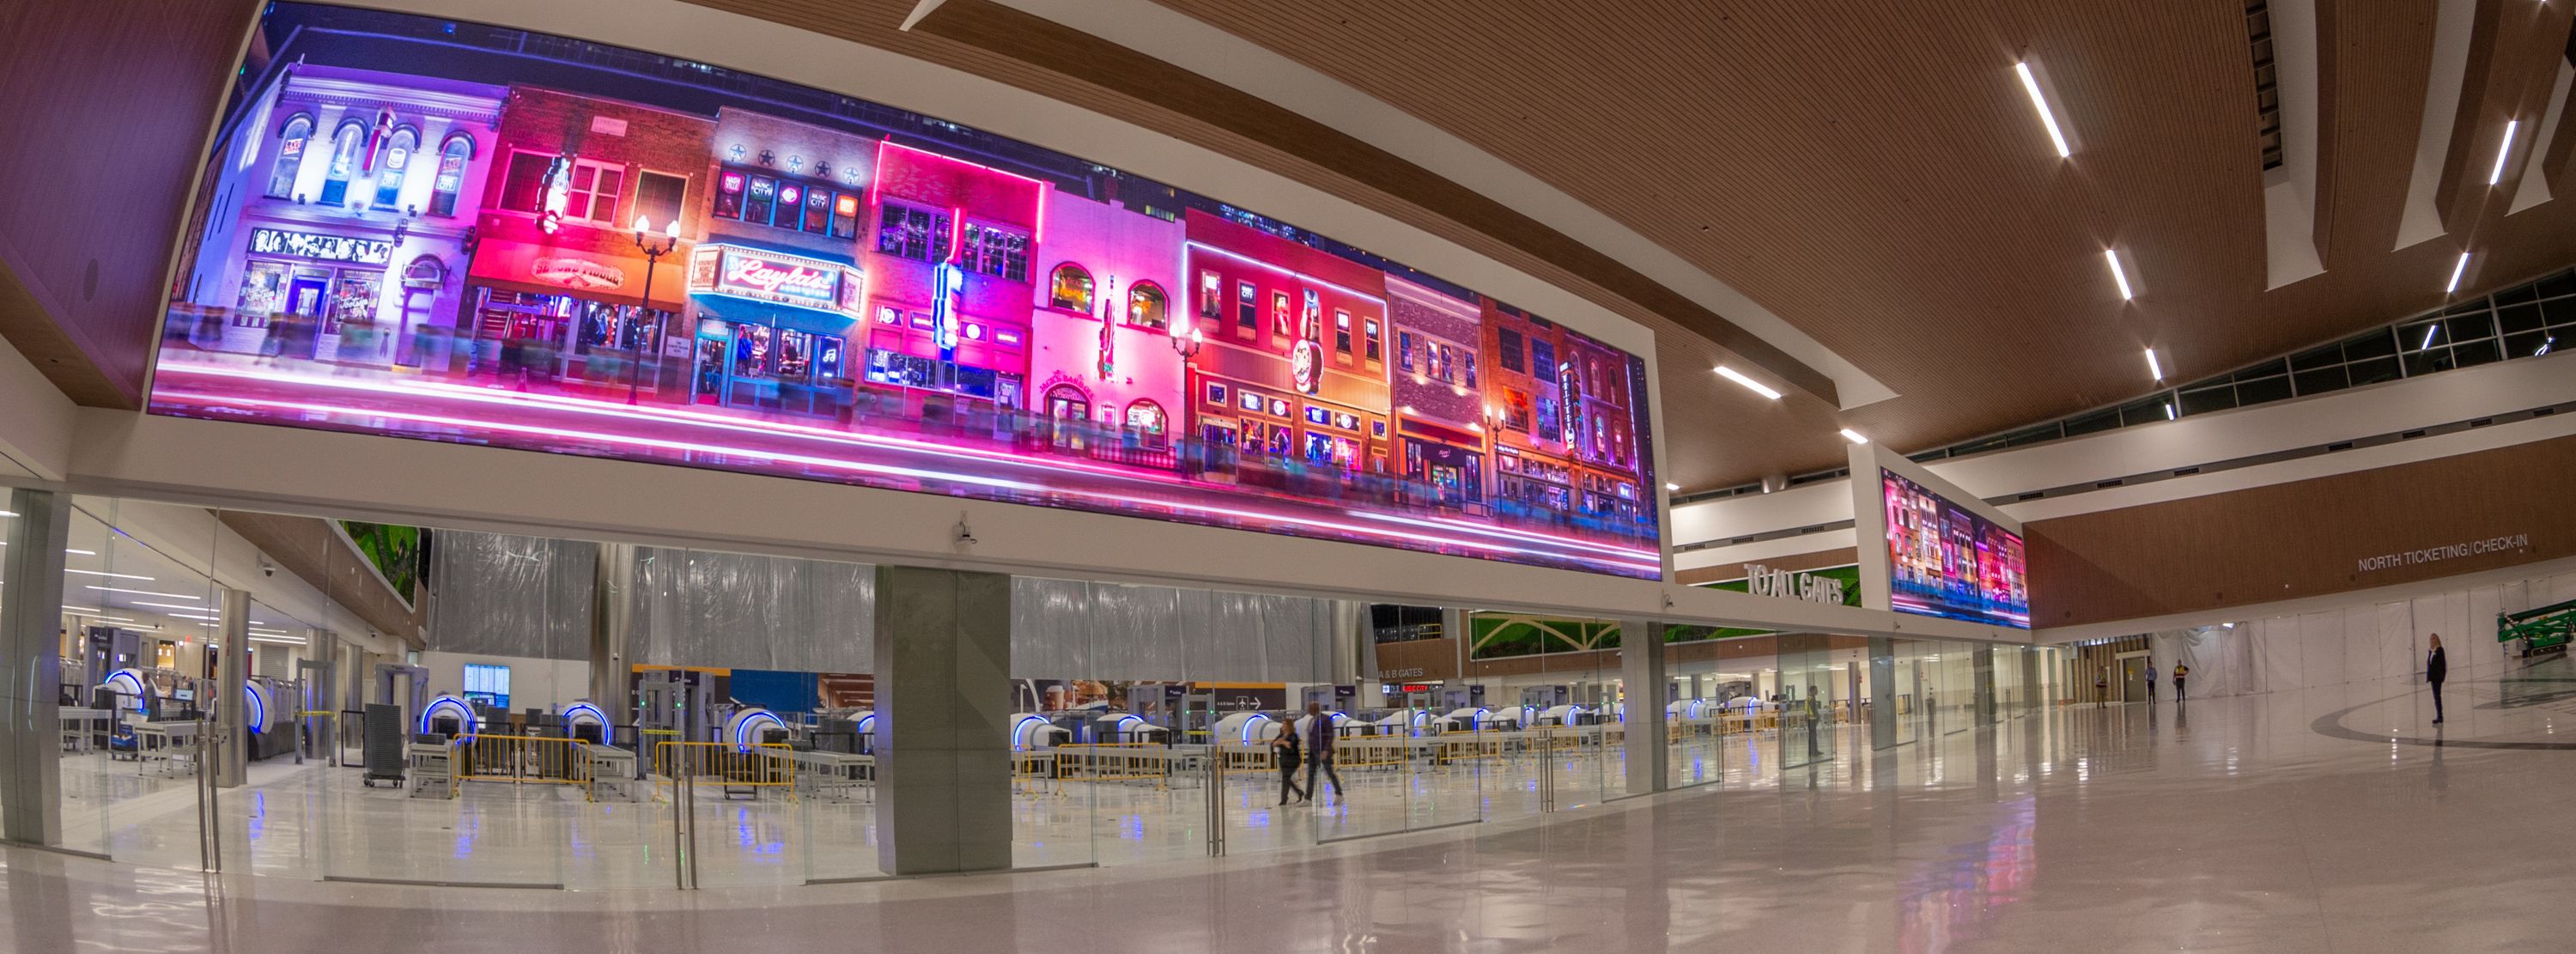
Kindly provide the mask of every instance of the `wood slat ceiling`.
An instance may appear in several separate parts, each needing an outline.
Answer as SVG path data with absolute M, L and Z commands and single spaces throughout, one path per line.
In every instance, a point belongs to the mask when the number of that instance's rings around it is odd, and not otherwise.
M 1836 428 L 1849 425 L 1902 450 L 1918 450 L 2136 396 L 2152 388 L 2139 349 L 2154 343 L 2174 381 L 2186 381 L 2433 307 L 2463 242 L 2479 254 L 2466 294 L 2576 261 L 2576 201 L 2556 200 L 2507 217 L 2511 188 L 2487 190 L 2483 167 L 2446 176 L 2449 235 L 2392 252 L 2415 150 L 2433 33 L 2431 3 L 2319 0 L 2321 116 L 2318 238 L 2327 273 L 2266 293 L 2263 180 L 2241 0 L 2075 5 L 2038 0 L 1928 0 L 1899 4 L 1610 0 L 1584 4 L 1337 0 L 1157 0 L 1165 6 L 1282 53 L 1461 137 L 1602 211 L 1743 292 L 1902 395 L 1849 413 L 1806 395 L 1764 402 L 1705 373 L 1726 352 L 1707 338 L 1587 276 L 1304 154 L 1257 130 L 1192 113 L 1189 100 L 1138 95 L 1009 55 L 1005 39 L 896 29 L 912 4 L 898 0 L 693 0 L 966 69 L 1162 131 L 1292 176 L 1577 290 L 1657 331 L 1670 479 L 1691 490 L 1834 466 L 1842 456 Z M 2509 115 L 2535 129 L 2575 5 L 2486 1 L 2478 9 L 2488 59 L 2461 100 L 2459 162 L 2482 166 Z M 2024 55 L 2043 63 L 2079 146 L 2071 161 L 2055 157 L 2010 69 Z M 2121 249 L 2139 297 L 2122 303 L 2101 259 L 2106 245 Z M 982 0 L 949 0 L 961 12 L 991 7 Z

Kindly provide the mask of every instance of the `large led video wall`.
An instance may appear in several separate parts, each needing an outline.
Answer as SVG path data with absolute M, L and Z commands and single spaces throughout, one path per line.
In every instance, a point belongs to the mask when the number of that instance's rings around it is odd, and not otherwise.
M 180 267 L 150 402 L 153 412 L 685 465 L 1171 520 L 1649 578 L 1661 572 L 1643 360 L 1524 310 L 1256 213 L 1049 150 L 863 100 L 684 60 L 553 36 L 376 11 L 284 3 L 271 6 L 218 140 Z
M 2022 536 L 1894 471 L 1881 468 L 1889 574 L 1890 604 L 1895 611 L 2028 629 L 2030 621 L 2024 541 Z

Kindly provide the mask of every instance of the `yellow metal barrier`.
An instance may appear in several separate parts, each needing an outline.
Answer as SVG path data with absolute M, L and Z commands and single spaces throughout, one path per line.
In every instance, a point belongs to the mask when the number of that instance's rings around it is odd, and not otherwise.
M 779 788 L 793 800 L 796 763 L 788 756 L 789 746 L 778 743 L 763 743 L 745 747 L 728 743 L 665 741 L 654 744 L 653 772 L 657 777 L 657 799 L 660 787 L 684 775 L 695 779 L 710 780 L 728 790 L 749 789 L 756 797 L 763 788 Z
M 1269 772 L 1276 769 L 1275 752 L 1267 742 L 1253 744 L 1233 743 L 1220 743 L 1216 749 L 1227 772 L 1240 771 Z
M 1335 739 L 1333 757 L 1336 768 L 1376 768 L 1401 767 L 1406 764 L 1408 751 L 1412 743 L 1411 739 L 1399 736 L 1348 736 Z
M 1052 794 L 1062 794 L 1057 781 L 1057 756 L 1053 750 L 1013 751 L 1013 770 L 1012 781 L 1016 792 L 1030 794 L 1042 791 Z
M 526 784 L 565 784 L 582 786 L 587 799 L 591 782 L 585 742 L 569 739 L 484 734 L 452 741 L 451 796 L 455 787 L 465 781 L 490 781 Z
M 1170 746 L 1160 743 L 1069 743 L 1056 746 L 1056 775 L 1060 778 L 1093 781 L 1154 781 L 1157 787 L 1167 787 L 1170 773 Z

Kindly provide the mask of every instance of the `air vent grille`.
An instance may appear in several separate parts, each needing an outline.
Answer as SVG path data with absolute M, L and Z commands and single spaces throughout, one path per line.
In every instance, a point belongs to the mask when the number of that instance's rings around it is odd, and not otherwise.
M 2247 4 L 2245 12 L 2255 83 L 2259 141 L 2263 168 L 2267 171 L 2280 167 L 2284 157 L 2278 70 L 2267 0 L 2253 0 Z

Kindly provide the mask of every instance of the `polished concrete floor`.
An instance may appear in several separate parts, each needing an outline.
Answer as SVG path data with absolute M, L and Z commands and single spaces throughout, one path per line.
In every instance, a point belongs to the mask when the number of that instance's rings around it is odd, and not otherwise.
M 2403 681 L 2189 703 L 2062 709 L 1988 729 L 1925 733 L 1889 751 L 1842 743 L 1832 759 L 1808 767 L 1744 766 L 1744 777 L 1672 793 L 1412 834 L 1091 869 L 847 884 L 583 892 L 399 887 L 193 871 L 8 848 L 0 878 L 0 948 L 23 951 L 735 951 L 752 949 L 1004 951 L 1232 950 L 1395 951 L 1633 950 L 1964 951 L 2561 951 L 2576 934 L 2570 827 L 2557 813 L 2576 775 L 2554 723 L 2576 717 L 2549 675 L 2454 684 L 2448 724 L 2433 728 L 2424 691 Z

